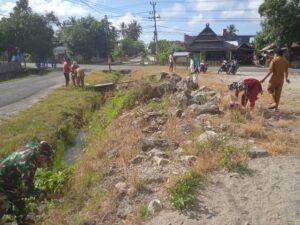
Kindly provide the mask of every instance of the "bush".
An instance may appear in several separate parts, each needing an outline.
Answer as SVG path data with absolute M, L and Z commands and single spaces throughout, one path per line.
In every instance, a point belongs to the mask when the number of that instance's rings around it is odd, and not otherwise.
M 174 186 L 168 188 L 168 198 L 171 205 L 173 207 L 181 210 L 189 207 L 193 204 L 196 197 L 195 196 L 195 188 L 200 184 L 203 179 L 202 175 L 194 171 L 190 171 L 188 174 L 181 176 L 178 177 Z
M 48 193 L 60 194 L 61 193 L 65 190 L 65 186 L 69 178 L 70 174 L 70 170 L 67 169 L 55 171 L 54 172 L 49 170 L 42 169 L 38 169 L 36 172 L 35 177 L 35 187 L 39 190 Z

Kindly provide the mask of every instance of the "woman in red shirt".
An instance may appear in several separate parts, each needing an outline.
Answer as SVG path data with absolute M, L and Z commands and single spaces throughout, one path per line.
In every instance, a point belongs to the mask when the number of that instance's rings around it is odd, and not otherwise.
M 71 71 L 70 65 L 71 63 L 70 64 L 70 59 L 66 58 L 63 65 L 63 71 L 65 79 L 65 86 L 67 87 L 69 84 L 70 77 L 69 75 Z
M 258 80 L 253 78 L 249 78 L 242 81 L 236 82 L 234 82 L 228 86 L 231 91 L 235 90 L 235 96 L 238 97 L 240 91 L 244 91 L 241 98 L 241 105 L 244 107 L 246 107 L 249 99 L 250 104 L 250 108 L 251 112 L 254 108 L 255 104 L 255 102 L 257 99 L 258 94 L 262 94 L 263 92 L 261 84 Z

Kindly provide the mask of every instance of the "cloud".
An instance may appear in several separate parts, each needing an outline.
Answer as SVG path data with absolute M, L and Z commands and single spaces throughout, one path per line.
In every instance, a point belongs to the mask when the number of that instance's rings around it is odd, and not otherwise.
M 163 8 L 160 13 L 160 16 L 163 18 L 167 18 L 176 17 L 176 16 L 184 14 L 186 10 L 184 6 L 183 5 L 179 3 L 175 3 L 171 8 Z
M 141 20 L 142 18 L 138 16 L 134 16 L 132 13 L 128 12 L 124 14 L 124 16 L 116 18 L 112 17 L 111 19 L 110 17 L 108 18 L 111 23 L 112 21 L 113 26 L 117 27 L 119 29 L 120 27 L 120 25 L 123 21 L 126 24 L 130 23 L 133 20 L 137 20 L 135 21 L 141 22 Z
M 204 18 L 203 14 L 199 14 L 196 16 L 192 16 L 192 18 L 188 21 L 188 25 L 192 26 L 197 24 L 201 22 L 203 22 L 203 18 Z
M 78 4 L 74 4 L 68 1 L 60 0 L 29 0 L 29 5 L 35 13 L 36 12 L 42 14 L 53 11 L 55 15 L 61 18 L 66 18 L 72 16 L 79 17 L 86 16 L 90 14 L 86 7 L 82 6 Z M 1 7 L 0 14 L 8 15 L 12 11 L 16 4 L 15 1 L 6 1 L 8 2 L 2 3 Z
M 68 1 L 58 0 L 29 0 L 29 4 L 33 11 L 43 14 L 44 13 L 53 11 L 57 17 L 68 17 L 72 16 L 79 17 L 86 16 L 90 13 L 89 12 L 86 8 L 78 4 L 75 4 Z

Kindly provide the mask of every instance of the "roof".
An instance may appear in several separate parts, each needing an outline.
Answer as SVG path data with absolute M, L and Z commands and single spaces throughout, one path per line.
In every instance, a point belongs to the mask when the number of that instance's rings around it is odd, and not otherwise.
M 214 31 L 210 28 L 208 24 L 207 24 L 205 28 L 195 37 L 194 37 L 192 41 L 192 36 L 189 36 L 185 35 L 185 39 L 187 47 L 186 46 L 187 51 L 216 51 L 233 50 L 238 48 L 234 45 L 230 43 L 228 43 L 218 37 Z

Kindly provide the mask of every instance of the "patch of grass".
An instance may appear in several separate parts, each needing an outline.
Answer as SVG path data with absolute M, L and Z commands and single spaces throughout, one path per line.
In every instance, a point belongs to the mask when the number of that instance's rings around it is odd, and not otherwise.
M 117 71 L 113 71 L 110 73 L 102 71 L 94 71 L 87 75 L 86 78 L 86 83 L 88 83 L 92 85 L 104 83 L 115 82 L 120 78 L 120 73 Z
M 182 210 L 187 208 L 193 205 L 194 202 L 196 197 L 195 195 L 195 191 L 198 186 L 203 183 L 204 179 L 202 175 L 194 170 L 193 170 L 188 173 L 184 175 L 177 177 L 176 181 L 174 185 L 168 188 L 168 199 L 170 203 L 171 207 Z
M 61 88 L 59 89 L 30 108 L 5 121 L 2 121 L 0 125 L 0 147 L 1 145 L 0 157 L 3 157 L 15 150 L 18 147 L 28 142 L 46 140 L 56 149 L 56 165 L 59 165 L 66 146 L 72 143 L 78 129 L 84 125 L 88 119 L 85 115 L 96 109 L 101 104 L 100 97 L 96 93 L 88 91 L 83 91 L 78 89 L 66 88 Z
M 145 205 L 141 205 L 138 211 L 138 215 L 141 220 L 144 221 L 145 221 L 146 217 L 149 215 L 149 211 L 147 206 Z
M 222 147 L 222 157 L 221 164 L 231 172 L 246 173 L 249 171 L 243 157 L 241 157 L 245 155 L 239 149 L 234 146 L 232 146 L 226 145 Z
M 140 177 L 135 171 L 132 176 L 129 178 L 130 182 L 134 188 L 138 191 L 141 191 L 145 186 L 145 180 Z
M 167 94 L 166 94 L 162 97 L 161 102 L 155 101 L 151 99 L 148 104 L 149 105 L 147 105 L 149 109 L 154 110 L 160 110 L 164 112 L 168 112 L 169 108 L 173 105 L 170 100 L 170 96 Z

